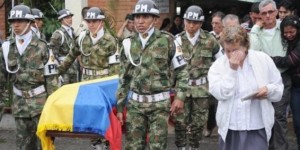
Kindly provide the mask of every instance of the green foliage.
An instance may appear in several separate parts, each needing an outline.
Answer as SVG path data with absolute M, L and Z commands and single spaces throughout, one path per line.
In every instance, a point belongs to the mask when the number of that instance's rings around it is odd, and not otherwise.
M 32 8 L 37 8 L 41 10 L 44 14 L 45 15 L 44 20 L 44 24 L 43 31 L 42 31 L 46 36 L 47 39 L 49 39 L 54 31 L 58 28 L 59 28 L 60 24 L 58 20 L 57 19 L 57 12 L 55 11 L 58 11 L 64 8 L 64 0 L 23 0 L 23 2 L 26 6 L 27 5 Z M 55 9 L 55 10 L 49 5 L 51 4 Z

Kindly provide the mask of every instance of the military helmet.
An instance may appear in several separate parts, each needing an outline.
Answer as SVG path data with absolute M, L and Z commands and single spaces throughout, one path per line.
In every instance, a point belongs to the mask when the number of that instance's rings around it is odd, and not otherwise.
M 32 14 L 31 10 L 28 6 L 24 5 L 17 5 L 11 9 L 8 19 L 8 21 L 17 20 L 28 20 L 33 21 L 34 19 L 33 15 Z
M 104 11 L 102 11 L 97 7 L 93 7 L 88 10 L 84 19 L 87 20 L 101 20 L 105 18 L 105 16 L 103 12 Z
M 60 20 L 68 16 L 73 16 L 73 14 L 67 9 L 63 9 L 59 11 L 57 15 L 58 15 L 58 20 Z
M 154 15 L 159 17 L 159 10 L 156 4 L 151 0 L 139 0 L 135 6 L 134 13 L 133 11 L 132 15 L 143 14 L 149 14 Z
M 44 15 L 41 10 L 37 9 L 38 8 L 35 8 L 31 9 L 33 16 L 35 19 L 43 19 L 44 17 Z
M 204 14 L 202 8 L 198 6 L 194 5 L 193 5 L 189 7 L 188 8 L 185 13 L 183 17 L 185 19 L 195 21 L 204 21 Z

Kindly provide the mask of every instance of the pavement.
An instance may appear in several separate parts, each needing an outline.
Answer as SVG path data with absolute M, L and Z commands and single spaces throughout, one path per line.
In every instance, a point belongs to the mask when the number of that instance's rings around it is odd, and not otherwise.
M 16 149 L 15 140 L 15 123 L 13 117 L 9 114 L 5 114 L 2 119 L 0 123 L 0 150 L 14 150 Z M 56 138 L 55 141 L 56 150 L 94 150 L 91 146 L 90 141 L 89 139 L 69 138 Z M 207 138 L 205 136 L 200 142 L 200 149 L 203 150 L 216 150 L 218 145 L 218 138 L 217 129 L 214 129 L 212 136 Z M 289 119 L 288 130 L 289 150 L 297 150 L 296 138 L 293 130 L 292 123 L 291 119 Z M 174 131 L 173 127 L 169 126 L 168 133 L 169 131 L 168 142 L 168 150 L 176 150 L 176 147 L 174 143 Z M 123 138 L 124 140 L 124 136 L 123 134 Z

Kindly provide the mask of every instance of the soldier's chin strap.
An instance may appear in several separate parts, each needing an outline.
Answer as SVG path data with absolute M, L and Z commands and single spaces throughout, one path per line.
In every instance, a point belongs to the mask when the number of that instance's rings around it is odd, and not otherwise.
M 148 32 L 153 26 L 154 22 L 152 22 L 150 26 L 149 25 L 148 29 L 143 32 L 139 32 L 139 30 L 135 27 L 137 26 L 134 26 L 136 31 L 137 31 L 141 34 L 144 34 Z
M 26 26 L 21 33 L 21 35 L 20 33 L 19 36 L 21 36 L 25 34 L 25 33 L 28 29 L 31 23 L 29 21 Z M 16 35 L 18 35 L 18 34 L 17 34 L 16 33 L 13 28 L 13 31 L 15 35 Z
M 36 32 L 39 38 L 40 38 L 40 32 L 36 22 L 35 21 L 35 26 L 37 27 L 35 27 L 37 32 Z
M 99 24 L 95 31 L 95 32 L 92 33 L 91 31 L 92 35 L 92 37 L 95 38 L 94 35 L 97 35 L 97 33 L 100 29 L 100 25 L 102 24 Z
M 69 27 L 71 27 L 71 24 L 67 23 L 65 20 L 65 18 L 63 18 L 62 21 Z

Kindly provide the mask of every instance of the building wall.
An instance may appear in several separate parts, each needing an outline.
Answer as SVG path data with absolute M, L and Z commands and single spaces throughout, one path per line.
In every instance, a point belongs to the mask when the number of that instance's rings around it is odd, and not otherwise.
M 88 6 L 92 7 L 94 6 L 102 8 L 104 7 L 108 9 L 113 15 L 116 22 L 116 30 L 118 30 L 122 25 L 127 14 L 132 12 L 137 1 L 138 0 L 88 0 Z M 164 18 L 169 18 L 172 20 L 175 15 L 175 0 L 169 0 L 170 5 L 169 3 L 170 8 L 169 9 L 169 13 L 161 13 L 160 16 L 158 23 L 155 26 L 159 28 Z
M 6 32 L 6 26 L 5 15 L 6 17 L 5 10 L 5 4 L 0 10 L 0 37 L 1 39 L 5 39 L 6 35 L 5 36 Z M 0 0 L 0 5 L 3 4 L 4 0 Z

